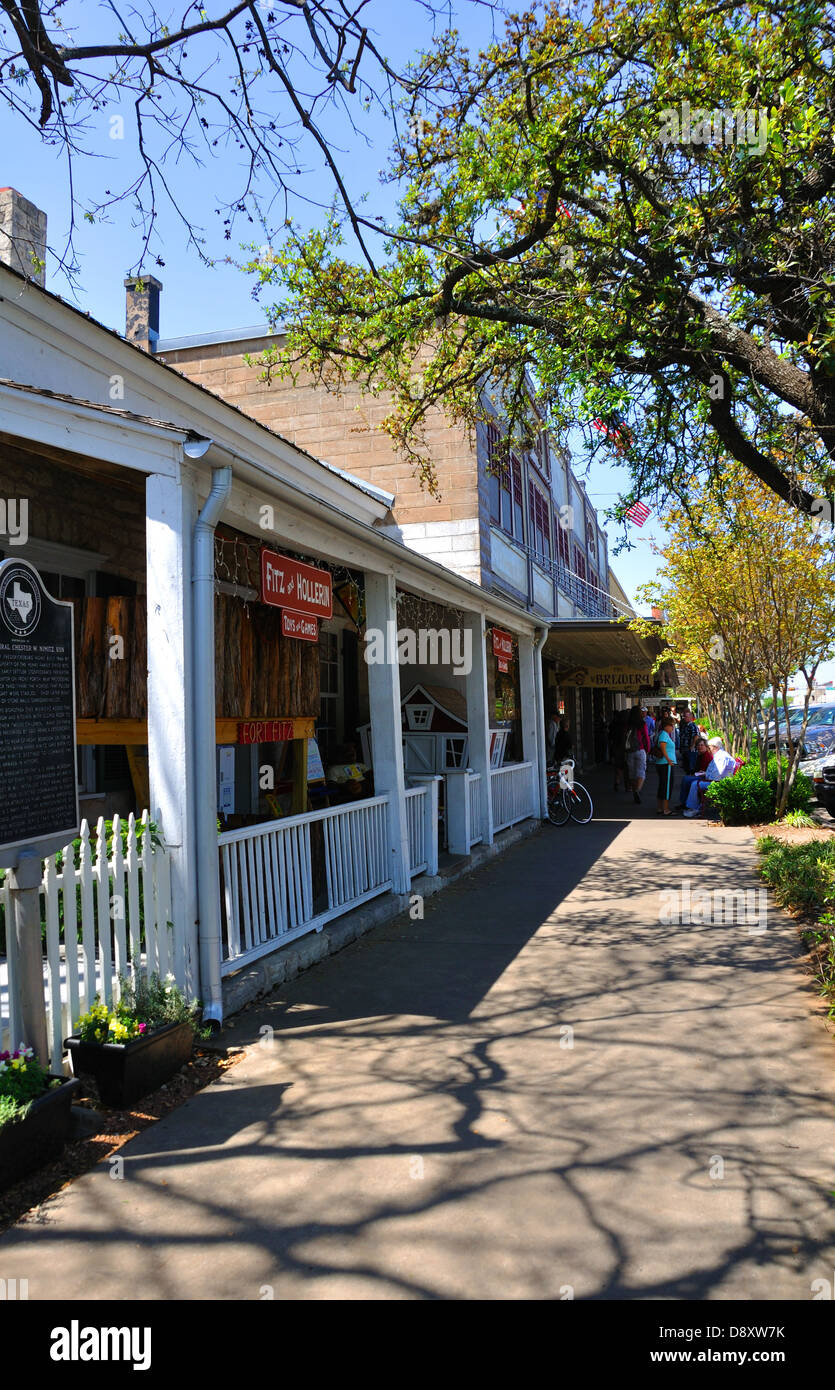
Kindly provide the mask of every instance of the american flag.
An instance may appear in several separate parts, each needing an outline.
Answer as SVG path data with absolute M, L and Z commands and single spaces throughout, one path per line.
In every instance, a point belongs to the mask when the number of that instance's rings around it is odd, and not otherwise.
M 612 443 L 617 453 L 623 453 L 632 441 L 632 435 L 625 421 L 618 414 L 612 414 L 604 418 L 598 417 L 592 421 L 593 427 L 603 434 L 606 440 Z
M 632 521 L 641 528 L 651 513 L 650 509 L 642 501 L 635 502 L 626 512 L 625 516 Z

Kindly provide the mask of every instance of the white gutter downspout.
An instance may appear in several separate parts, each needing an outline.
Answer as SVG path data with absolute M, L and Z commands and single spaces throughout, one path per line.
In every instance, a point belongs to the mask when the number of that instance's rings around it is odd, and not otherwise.
M 219 893 L 217 827 L 214 586 L 214 532 L 232 487 L 232 469 L 229 465 L 213 468 L 212 489 L 194 527 L 193 564 L 193 634 L 195 771 L 198 923 L 201 991 L 204 1021 L 220 1025 L 223 1017 L 221 971 L 221 931 Z
M 540 814 L 543 819 L 547 818 L 548 809 L 547 798 L 547 787 L 544 702 L 542 663 L 542 651 L 549 635 L 549 627 L 537 631 L 534 642 L 535 664 L 535 692 L 536 714 L 538 730 L 537 747 L 540 753 L 538 764 L 540 804 Z

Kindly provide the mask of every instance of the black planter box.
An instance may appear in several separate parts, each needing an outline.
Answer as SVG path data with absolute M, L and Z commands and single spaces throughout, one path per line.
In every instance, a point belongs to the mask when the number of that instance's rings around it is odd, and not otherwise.
M 95 1080 L 100 1098 L 105 1105 L 121 1108 L 159 1088 L 192 1056 L 193 1030 L 189 1022 L 167 1024 L 125 1044 L 83 1042 L 77 1035 L 69 1038 L 64 1042 L 70 1054 L 74 1076 L 79 1077 L 90 1076 Z
M 0 1190 L 4 1190 L 27 1177 L 32 1172 L 60 1155 L 71 1133 L 73 1121 L 71 1111 L 72 1100 L 80 1088 L 79 1080 L 62 1077 L 49 1077 L 63 1082 L 32 1102 L 25 1117 L 0 1127 Z

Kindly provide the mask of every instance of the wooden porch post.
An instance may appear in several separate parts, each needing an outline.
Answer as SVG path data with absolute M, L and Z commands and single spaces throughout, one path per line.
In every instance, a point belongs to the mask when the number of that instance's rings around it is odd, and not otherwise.
M 466 679 L 469 767 L 481 775 L 479 790 L 481 805 L 481 825 L 484 844 L 492 844 L 494 839 L 490 771 L 490 712 L 488 703 L 485 628 L 484 614 L 467 612 L 464 618 L 465 628 L 470 634 L 472 654 L 472 667 Z
M 152 819 L 159 815 L 170 860 L 174 958 L 177 982 L 190 995 L 199 991 L 196 870 L 195 805 L 193 781 L 193 688 L 191 622 L 192 535 L 198 508 L 191 478 L 184 474 L 177 478 L 151 474 L 146 483 L 146 505 L 149 807 Z
M 366 630 L 385 634 L 385 660 L 368 664 L 371 735 L 375 795 L 388 794 L 389 849 L 393 892 L 408 893 L 410 884 L 409 842 L 405 798 L 405 783 L 402 742 L 400 670 L 397 660 L 396 635 L 396 586 L 394 577 L 365 571 Z

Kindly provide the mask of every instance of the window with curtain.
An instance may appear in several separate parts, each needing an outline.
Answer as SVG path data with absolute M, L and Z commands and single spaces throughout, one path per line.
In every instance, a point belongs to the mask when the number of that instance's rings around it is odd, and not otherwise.
M 523 496 L 520 462 L 516 455 L 504 456 L 500 453 L 501 436 L 497 427 L 488 425 L 488 485 L 491 521 L 520 542 L 524 539 Z
M 529 500 L 530 544 L 536 555 L 545 563 L 550 563 L 551 552 L 549 507 L 547 499 L 533 483 L 529 483 Z

